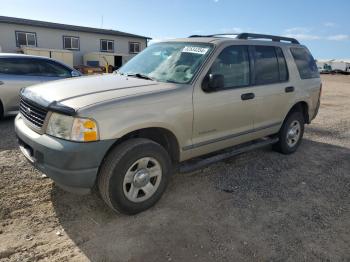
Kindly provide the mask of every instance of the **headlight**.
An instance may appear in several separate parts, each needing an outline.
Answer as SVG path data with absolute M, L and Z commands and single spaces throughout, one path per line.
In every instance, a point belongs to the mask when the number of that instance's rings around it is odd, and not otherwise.
M 77 118 L 56 113 L 52 113 L 50 117 L 46 132 L 49 136 L 50 135 L 68 140 L 83 142 L 97 141 L 99 138 L 98 130 L 96 122 L 94 120 L 86 118 Z

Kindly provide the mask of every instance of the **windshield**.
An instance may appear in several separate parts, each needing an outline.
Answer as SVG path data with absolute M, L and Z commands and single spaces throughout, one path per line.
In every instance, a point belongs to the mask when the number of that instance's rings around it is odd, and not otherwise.
M 126 64 L 118 70 L 119 73 L 127 75 L 136 75 L 150 78 L 157 81 L 184 84 L 190 82 L 212 49 L 212 44 L 192 43 L 185 43 L 170 42 L 164 43 L 153 44 L 132 59 Z

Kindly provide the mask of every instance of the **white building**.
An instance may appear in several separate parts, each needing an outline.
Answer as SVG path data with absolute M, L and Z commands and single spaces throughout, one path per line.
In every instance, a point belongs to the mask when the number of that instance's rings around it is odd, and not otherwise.
M 149 37 L 113 30 L 95 28 L 55 23 L 33 20 L 10 17 L 0 16 L 0 51 L 9 53 L 24 52 L 28 51 L 31 54 L 40 54 L 44 56 L 52 56 L 50 54 L 72 56 L 64 61 L 72 61 L 72 65 L 81 65 L 90 63 L 92 65 L 101 65 L 101 61 L 108 60 L 109 65 L 119 67 L 140 51 L 147 47 Z M 87 54 L 91 54 L 88 61 L 83 60 Z

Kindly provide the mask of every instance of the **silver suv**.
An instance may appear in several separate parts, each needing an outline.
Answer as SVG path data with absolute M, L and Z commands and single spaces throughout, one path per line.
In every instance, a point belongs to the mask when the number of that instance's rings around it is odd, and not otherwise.
M 0 53 L 0 120 L 3 116 L 16 115 L 18 112 L 20 99 L 19 94 L 21 88 L 44 82 L 82 75 L 78 71 L 60 62 L 46 57 L 17 54 Z
M 66 190 L 79 193 L 88 193 L 96 184 L 105 202 L 114 210 L 129 214 L 138 213 L 154 205 L 164 192 L 171 174 L 180 170 L 190 170 L 189 166 L 200 167 L 213 161 L 261 146 L 273 144 L 273 148 L 284 154 L 294 153 L 301 142 L 305 124 L 309 124 L 316 115 L 320 104 L 321 82 L 316 64 L 309 51 L 295 39 L 273 36 L 243 33 L 232 39 L 218 35 L 197 36 L 154 44 L 135 57 L 114 74 L 58 81 L 24 89 L 21 94 L 21 113 L 16 117 L 15 128 L 23 154 L 38 168 Z M 234 148 L 218 155 L 202 156 L 230 147 Z

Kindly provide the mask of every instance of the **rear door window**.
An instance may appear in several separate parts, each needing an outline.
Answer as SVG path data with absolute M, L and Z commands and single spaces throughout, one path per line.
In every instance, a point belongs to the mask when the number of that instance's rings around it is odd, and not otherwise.
M 313 57 L 309 51 L 305 48 L 301 48 L 300 47 L 296 48 L 292 48 L 290 49 L 295 62 L 299 72 L 301 79 L 306 79 L 319 78 L 319 72 L 315 61 Z
M 260 85 L 276 83 L 280 82 L 279 65 L 275 49 L 275 47 L 271 46 L 255 46 L 255 53 L 254 57 L 255 65 L 255 84 Z
M 62 65 L 53 61 L 45 60 L 41 59 L 43 60 L 38 60 L 37 63 L 39 64 L 40 72 L 40 76 L 49 77 L 71 77 L 71 70 L 70 70 Z
M 279 80 L 283 82 L 288 80 L 289 77 L 288 70 L 286 62 L 282 49 L 278 47 L 275 48 L 278 61 L 279 73 Z

